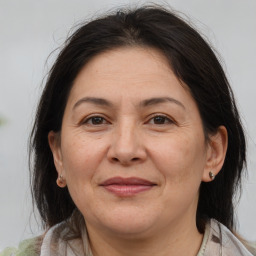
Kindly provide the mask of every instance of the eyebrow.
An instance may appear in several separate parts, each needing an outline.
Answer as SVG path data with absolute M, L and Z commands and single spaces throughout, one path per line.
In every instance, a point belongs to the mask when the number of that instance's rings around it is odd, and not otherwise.
M 77 101 L 73 107 L 73 110 L 77 107 L 83 103 L 89 103 L 100 106 L 111 107 L 113 106 L 113 104 L 107 100 L 102 98 L 90 97 L 85 97 Z
M 173 98 L 169 97 L 155 97 L 157 98 L 152 98 L 144 100 L 139 104 L 143 107 L 154 105 L 155 105 L 168 102 L 174 103 L 178 105 L 184 109 L 184 110 L 186 109 L 184 105 L 179 101 Z
M 152 98 L 144 100 L 141 102 L 139 104 L 140 107 L 145 107 L 159 104 L 169 102 L 174 103 L 183 108 L 184 110 L 185 108 L 185 106 L 179 101 L 173 98 L 169 97 L 155 97 L 153 98 Z M 77 107 L 83 103 L 90 103 L 95 105 L 109 107 L 113 107 L 113 104 L 109 101 L 105 99 L 101 98 L 91 97 L 85 97 L 77 101 L 73 107 L 73 110 Z

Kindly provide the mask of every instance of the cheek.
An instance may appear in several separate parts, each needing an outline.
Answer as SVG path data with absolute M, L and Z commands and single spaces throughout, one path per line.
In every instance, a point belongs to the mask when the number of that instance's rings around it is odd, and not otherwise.
M 69 137 L 65 137 L 62 144 L 63 166 L 69 192 L 74 202 L 82 213 L 84 208 L 87 209 L 91 207 L 91 202 L 90 198 L 92 198 L 94 193 L 94 189 L 96 185 L 95 178 L 97 174 L 100 164 L 105 155 L 105 144 L 102 140 L 100 144 L 98 142 L 88 137 L 86 139 L 82 133 L 80 134 L 75 134 Z
M 63 165 L 66 175 L 67 182 L 69 187 L 73 185 L 78 187 L 83 183 L 87 182 L 91 182 L 91 180 L 94 174 L 97 173 L 98 164 L 100 163 L 105 154 L 105 146 L 104 142 L 98 143 L 93 139 L 84 136 L 82 132 L 79 134 L 74 134 L 71 136 L 65 138 L 62 145 Z
M 174 136 L 170 136 L 170 138 L 166 138 L 159 142 L 154 144 L 154 147 L 152 147 L 151 154 L 154 162 L 158 170 L 161 172 L 165 179 L 165 182 L 175 184 L 183 183 L 190 180 L 194 176 L 198 179 L 200 179 L 204 168 L 205 162 L 205 155 L 204 140 L 199 137 L 195 136 L 187 136 L 175 134 Z

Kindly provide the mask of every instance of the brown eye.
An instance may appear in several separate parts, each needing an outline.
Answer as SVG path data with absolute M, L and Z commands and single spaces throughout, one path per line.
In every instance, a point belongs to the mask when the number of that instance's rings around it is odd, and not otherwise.
M 91 117 L 87 119 L 86 119 L 84 123 L 86 124 L 95 125 L 99 125 L 106 124 L 107 122 L 103 117 L 99 116 L 95 116 Z
M 168 124 L 173 123 L 172 120 L 171 120 L 167 117 L 166 116 L 158 115 L 159 116 L 155 116 L 151 119 L 150 119 L 149 123 L 154 124 L 160 125 L 163 124 Z

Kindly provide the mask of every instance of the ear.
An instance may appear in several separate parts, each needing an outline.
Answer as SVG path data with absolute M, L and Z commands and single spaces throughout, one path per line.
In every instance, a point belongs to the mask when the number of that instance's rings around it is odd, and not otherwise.
M 61 147 L 60 138 L 60 134 L 52 131 L 50 131 L 48 135 L 48 142 L 53 155 L 54 163 L 57 171 L 60 176 L 63 172 L 63 165 L 62 158 Z
M 227 150 L 228 142 L 228 136 L 226 128 L 224 126 L 220 126 L 217 131 L 214 135 L 210 135 L 207 147 L 207 156 L 206 163 L 202 179 L 202 181 L 207 182 L 213 181 L 212 180 L 210 176 L 210 172 L 215 176 L 218 174 L 222 167 L 223 166 Z

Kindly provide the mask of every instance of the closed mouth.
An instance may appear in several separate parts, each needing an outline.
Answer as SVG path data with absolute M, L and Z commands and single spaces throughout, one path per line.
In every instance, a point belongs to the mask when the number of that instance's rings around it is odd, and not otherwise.
M 122 177 L 114 177 L 109 179 L 108 179 L 99 185 L 103 186 L 116 185 L 120 185 L 127 186 L 132 185 L 137 186 L 135 185 L 148 186 L 153 186 L 157 184 L 150 181 L 143 179 L 135 177 L 124 178 Z
M 134 196 L 139 193 L 151 190 L 153 187 L 157 185 L 157 184 L 147 180 L 135 177 L 124 178 L 122 177 L 115 177 L 108 179 L 101 184 L 99 185 L 103 187 L 107 190 L 107 191 L 112 193 L 119 197 L 129 197 Z

